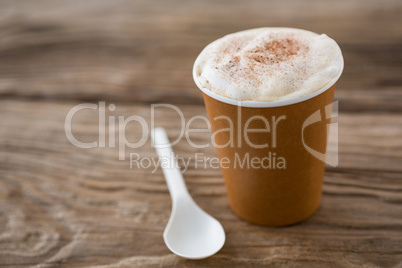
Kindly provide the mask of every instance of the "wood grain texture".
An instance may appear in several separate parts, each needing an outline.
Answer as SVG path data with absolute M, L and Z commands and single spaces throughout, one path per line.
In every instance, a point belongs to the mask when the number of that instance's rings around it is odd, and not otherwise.
M 192 80 L 191 68 L 195 58 L 205 45 L 219 37 L 235 31 L 264 26 L 292 26 L 328 34 L 340 44 L 345 58 L 346 68 L 338 86 L 337 95 L 342 101 L 342 108 L 352 111 L 398 111 L 402 97 L 400 91 L 401 86 L 402 58 L 401 46 L 402 4 L 398 1 L 336 1 L 322 1 L 318 4 L 312 0 L 295 3 L 280 0 L 270 1 L 239 1 L 230 5 L 226 2 L 207 1 L 202 4 L 194 2 L 184 3 L 173 0 L 152 4 L 147 1 L 60 1 L 16 2 L 12 1 L 2 1 L 1 15 L 0 70 L 0 95 L 4 98 L 44 98 L 54 100 L 80 99 L 85 100 L 103 100 L 147 103 L 160 102 L 202 104 L 202 100 Z M 367 97 L 359 98 L 363 94 L 368 91 Z M 377 99 L 384 100 L 375 104 Z M 348 94 L 352 91 L 358 94 Z
M 163 265 L 203 266 L 215 263 L 225 267 L 269 264 L 275 266 L 308 264 L 314 266 L 345 266 L 358 267 L 362 265 L 397 266 L 401 262 L 402 196 L 402 169 L 399 164 L 402 157 L 402 117 L 398 115 L 356 114 L 341 113 L 338 119 L 340 130 L 340 167 L 328 169 L 325 177 L 324 196 L 322 206 L 313 216 L 303 223 L 288 228 L 269 228 L 252 225 L 237 218 L 229 208 L 220 171 L 216 169 L 195 169 L 193 163 L 185 173 L 185 180 L 194 199 L 205 209 L 222 222 L 227 234 L 227 242 L 219 253 L 208 260 L 193 262 L 174 257 L 165 246 L 161 235 L 169 216 L 171 204 L 167 188 L 160 169 L 152 173 L 153 166 L 147 169 L 130 168 L 129 160 L 118 161 L 118 148 L 79 149 L 69 143 L 65 136 L 63 123 L 66 114 L 76 103 L 52 103 L 8 100 L 0 102 L 1 141 L 1 183 L 0 258 L 2 265 L 30 265 L 41 263 L 40 267 L 70 267 L 103 264 L 112 267 L 141 267 Z M 73 128 L 79 139 L 89 142 L 98 139 L 98 121 L 96 111 L 87 110 L 77 114 L 73 121 Z M 167 128 L 171 139 L 178 137 L 180 125 L 173 111 L 164 109 L 156 123 Z M 141 115 L 149 121 L 150 109 L 148 105 L 121 105 L 109 115 Z M 179 156 L 190 157 L 199 152 L 209 156 L 215 156 L 214 148 L 194 149 L 184 140 L 173 148 Z M 187 120 L 196 115 L 206 115 L 203 106 L 179 105 Z M 125 153 L 134 153 L 157 158 L 148 141 L 141 149 L 130 149 Z M 133 125 L 126 130 L 133 142 L 141 135 L 140 130 Z M 196 142 L 207 143 L 210 134 L 189 136 Z
M 313 1 L 293 2 L 280 0 L 266 1 L 121 1 L 8 1 L 0 0 L 0 267 L 195 267 L 215 266 L 220 267 L 402 267 L 402 100 L 402 5 L 400 1 Z M 206 44 L 227 33 L 262 26 L 291 26 L 326 33 L 339 42 L 344 54 L 346 67 L 337 89 L 336 97 L 340 100 L 339 129 L 339 166 L 326 171 L 322 205 L 316 213 L 303 223 L 284 228 L 270 228 L 253 225 L 239 219 L 229 208 L 220 171 L 212 168 L 200 169 L 191 163 L 184 176 L 190 192 L 198 204 L 221 222 L 226 230 L 227 240 L 222 250 L 211 258 L 200 261 L 184 260 L 172 254 L 164 245 L 162 234 L 170 214 L 171 202 L 161 170 L 130 168 L 129 160 L 118 161 L 118 147 L 82 149 L 75 147 L 67 140 L 64 130 L 64 120 L 69 109 L 82 102 L 116 104 L 116 111 L 107 111 L 108 116 L 140 115 L 150 122 L 150 104 L 161 102 L 177 104 L 188 120 L 193 116 L 205 114 L 201 96 L 191 79 L 191 67 L 196 56 Z M 73 130 L 79 140 L 89 142 L 98 140 L 98 116 L 96 111 L 83 110 L 74 117 Z M 156 124 L 166 127 L 171 140 L 179 136 L 179 118 L 171 109 L 158 111 Z M 214 148 L 194 149 L 184 140 L 173 147 L 176 153 L 187 158 L 197 153 L 216 157 Z M 155 158 L 156 154 L 148 142 L 140 149 L 127 149 L 126 154 L 134 153 Z M 139 139 L 142 130 L 136 124 L 127 126 L 126 135 L 132 142 Z M 210 136 L 206 134 L 190 135 L 198 143 L 206 143 Z

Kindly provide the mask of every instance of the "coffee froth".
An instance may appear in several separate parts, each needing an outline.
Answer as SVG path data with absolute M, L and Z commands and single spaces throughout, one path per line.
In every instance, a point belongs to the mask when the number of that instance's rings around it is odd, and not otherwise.
M 197 79 L 202 87 L 224 97 L 235 100 L 270 102 L 279 100 L 305 96 L 323 88 L 339 75 L 342 70 L 343 62 L 341 51 L 336 42 L 324 34 L 320 35 L 304 30 L 288 28 L 260 28 L 235 33 L 223 37 L 208 45 L 201 53 L 197 61 L 198 65 Z

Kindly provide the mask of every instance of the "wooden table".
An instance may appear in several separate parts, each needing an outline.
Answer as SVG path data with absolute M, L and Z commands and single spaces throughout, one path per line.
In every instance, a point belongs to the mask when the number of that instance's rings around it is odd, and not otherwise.
M 224 1 L 100 1 L 17 1 L 0 1 L 0 267 L 158 267 L 162 266 L 195 267 L 216 266 L 223 267 L 268 266 L 275 267 L 402 267 L 402 1 L 349 1 Z M 114 111 L 106 110 L 106 116 L 123 116 L 138 115 L 150 121 L 151 103 L 168 103 L 176 105 L 184 112 L 186 121 L 196 115 L 206 115 L 201 95 L 192 81 L 191 70 L 194 59 L 206 44 L 228 33 L 262 26 L 290 26 L 327 34 L 338 41 L 343 51 L 346 65 L 344 73 L 337 87 L 336 97 L 339 101 L 339 167 L 326 169 L 323 200 L 320 209 L 303 223 L 283 228 L 270 228 L 253 225 L 239 219 L 229 207 L 219 169 L 189 167 L 184 176 L 190 192 L 198 204 L 222 223 L 227 233 L 226 243 L 220 252 L 208 259 L 197 261 L 186 260 L 172 254 L 163 243 L 162 234 L 170 214 L 171 202 L 161 170 L 130 168 L 130 160 L 118 161 L 118 147 L 80 149 L 71 144 L 66 137 L 64 123 L 68 110 L 81 103 L 98 104 L 100 100 L 116 106 Z M 97 110 L 85 109 L 74 115 L 72 127 L 75 137 L 82 142 L 99 141 Z M 157 110 L 157 125 L 165 126 L 171 139 L 179 136 L 180 119 L 172 109 Z M 210 156 L 216 156 L 214 148 L 195 149 L 183 140 L 173 147 L 178 155 L 188 157 L 198 152 Z M 127 148 L 125 156 L 135 152 L 142 156 L 157 157 L 149 141 L 139 149 Z M 140 138 L 141 130 L 138 124 L 127 125 L 126 136 L 132 143 Z M 194 137 L 201 143 L 210 138 L 207 132 Z

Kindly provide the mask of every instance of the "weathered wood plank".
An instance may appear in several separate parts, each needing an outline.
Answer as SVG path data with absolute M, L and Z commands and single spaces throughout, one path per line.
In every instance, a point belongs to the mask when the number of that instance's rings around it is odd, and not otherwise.
M 99 1 L 82 3 L 82 1 L 48 2 L 42 1 L 43 9 L 37 3 L 4 1 L 0 14 L 0 98 L 18 99 L 25 98 L 57 100 L 98 100 L 154 103 L 159 102 L 202 104 L 201 95 L 192 81 L 191 68 L 195 58 L 206 44 L 225 34 L 244 29 L 265 26 L 292 26 L 326 33 L 338 41 L 344 53 L 346 67 L 337 89 L 344 111 L 381 111 L 392 112 L 401 111 L 402 68 L 401 33 L 400 29 L 402 6 L 401 1 L 339 1 L 335 4 L 331 1 L 305 1 L 301 4 L 292 3 L 292 9 L 287 1 L 261 1 L 232 3 L 236 8 L 228 8 L 225 3 L 205 2 L 201 4 L 185 4 L 171 0 L 152 5 L 145 1 Z
M 69 109 L 79 102 L 56 103 L 0 100 L 0 262 L 4 267 L 42 264 L 37 267 L 76 267 L 100 264 L 110 267 L 145 267 L 179 265 L 185 267 L 216 265 L 224 267 L 237 267 L 267 265 L 278 267 L 285 265 L 297 266 L 303 263 L 313 267 L 334 266 L 401 266 L 402 192 L 402 169 L 399 162 L 402 157 L 402 118 L 398 115 L 340 113 L 338 120 L 340 132 L 340 167 L 327 169 L 325 180 L 323 202 L 316 214 L 303 223 L 288 228 L 270 228 L 251 225 L 237 218 L 229 208 L 219 169 L 195 169 L 193 164 L 185 174 L 185 180 L 194 199 L 206 210 L 221 221 L 227 233 L 227 242 L 220 252 L 209 259 L 197 262 L 188 261 L 172 255 L 163 243 L 162 233 L 169 216 L 171 203 L 161 170 L 130 168 L 128 160 L 118 161 L 118 148 L 79 149 L 69 143 L 64 132 L 64 119 Z M 96 112 L 88 109 L 78 112 L 73 121 L 73 130 L 82 141 L 92 141 L 98 138 L 98 118 Z M 178 136 L 179 121 L 171 109 L 157 111 L 157 124 L 165 126 L 171 139 Z M 107 115 L 140 115 L 150 122 L 150 106 L 117 104 L 115 112 L 108 112 Z M 194 149 L 184 140 L 173 147 L 180 156 L 189 157 L 198 152 L 211 156 L 215 155 L 214 148 Z M 196 115 L 206 115 L 202 106 L 179 105 L 187 120 Z M 148 143 L 139 149 L 127 149 L 126 153 L 135 152 L 145 156 L 157 157 Z M 141 132 L 134 124 L 127 127 L 127 136 L 134 141 Z M 201 144 L 207 142 L 210 134 L 189 136 Z

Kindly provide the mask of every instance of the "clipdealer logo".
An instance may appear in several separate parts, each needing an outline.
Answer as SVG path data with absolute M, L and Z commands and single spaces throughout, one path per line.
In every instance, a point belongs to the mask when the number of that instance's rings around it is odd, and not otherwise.
M 332 150 L 332 154 L 318 152 L 309 146 L 305 143 L 304 134 L 304 130 L 309 126 L 326 119 L 330 119 L 338 117 L 338 101 L 334 101 L 333 103 L 326 105 L 324 109 L 325 119 L 321 117 L 321 111 L 319 110 L 316 111 L 307 118 L 304 122 L 302 128 L 302 140 L 304 148 L 312 155 L 316 158 L 329 165 L 335 167 L 338 165 L 338 123 L 333 123 L 327 124 L 327 136 L 329 139 L 333 139 Z
M 228 127 L 212 132 L 211 125 L 206 116 L 197 115 L 190 118 L 186 121 L 184 114 L 179 108 L 171 104 L 152 104 L 150 108 L 150 120 L 136 114 L 126 117 L 122 115 L 106 115 L 108 111 L 112 112 L 116 110 L 116 106 L 112 104 L 107 105 L 103 100 L 97 104 L 91 103 L 79 104 L 70 109 L 65 118 L 64 127 L 66 136 L 70 143 L 79 148 L 87 149 L 92 148 L 118 148 L 118 160 L 126 160 L 126 148 L 137 149 L 145 145 L 150 137 L 150 132 L 155 128 L 155 109 L 160 108 L 171 109 L 180 116 L 180 135 L 170 144 L 174 145 L 184 138 L 191 147 L 198 149 L 207 148 L 211 145 L 216 148 L 242 146 L 240 137 L 244 137 L 247 146 L 258 149 L 265 148 L 275 149 L 278 145 L 277 129 L 286 118 L 285 115 L 268 119 L 262 116 L 251 116 L 243 125 L 240 118 L 238 124 L 245 126 L 241 129 L 234 130 L 234 124 L 230 118 L 224 115 L 218 116 L 212 120 L 226 120 Z M 338 123 L 327 124 L 327 133 L 331 140 L 331 153 L 320 152 L 310 147 L 305 140 L 305 129 L 318 122 L 338 116 L 338 102 L 336 101 L 324 107 L 325 118 L 321 118 L 321 111 L 317 110 L 304 121 L 301 132 L 301 140 L 304 147 L 311 155 L 323 162 L 334 167 L 338 165 Z M 72 124 L 74 116 L 79 112 L 88 109 L 97 112 L 99 121 L 98 128 L 98 141 L 82 142 L 73 133 Z M 286 169 L 286 158 L 269 151 L 266 158 L 256 159 L 247 155 L 234 157 L 234 164 L 241 168 L 253 168 Z M 208 168 L 225 168 L 228 164 L 229 159 L 220 159 L 216 157 L 202 156 L 198 153 L 187 159 L 178 156 L 174 156 L 183 166 L 182 172 L 186 171 L 192 161 L 195 167 Z M 166 164 L 160 159 L 156 160 L 148 156 L 141 156 L 137 151 L 130 154 L 130 168 L 148 168 L 155 167 L 154 172 L 158 166 Z M 126 136 L 126 129 L 129 123 L 137 124 L 141 131 L 139 139 L 135 142 L 129 141 Z M 254 144 L 248 137 L 253 133 L 265 133 L 271 139 L 263 144 Z M 193 141 L 190 136 L 191 133 L 211 133 L 210 139 L 207 143 L 199 144 Z M 229 133 L 227 143 L 217 145 L 216 136 L 225 131 Z M 254 129 L 249 126 L 253 121 L 262 121 L 266 128 Z M 205 124 L 206 128 L 193 128 L 193 122 L 200 121 Z M 238 131 L 238 139 L 234 142 L 234 131 Z

